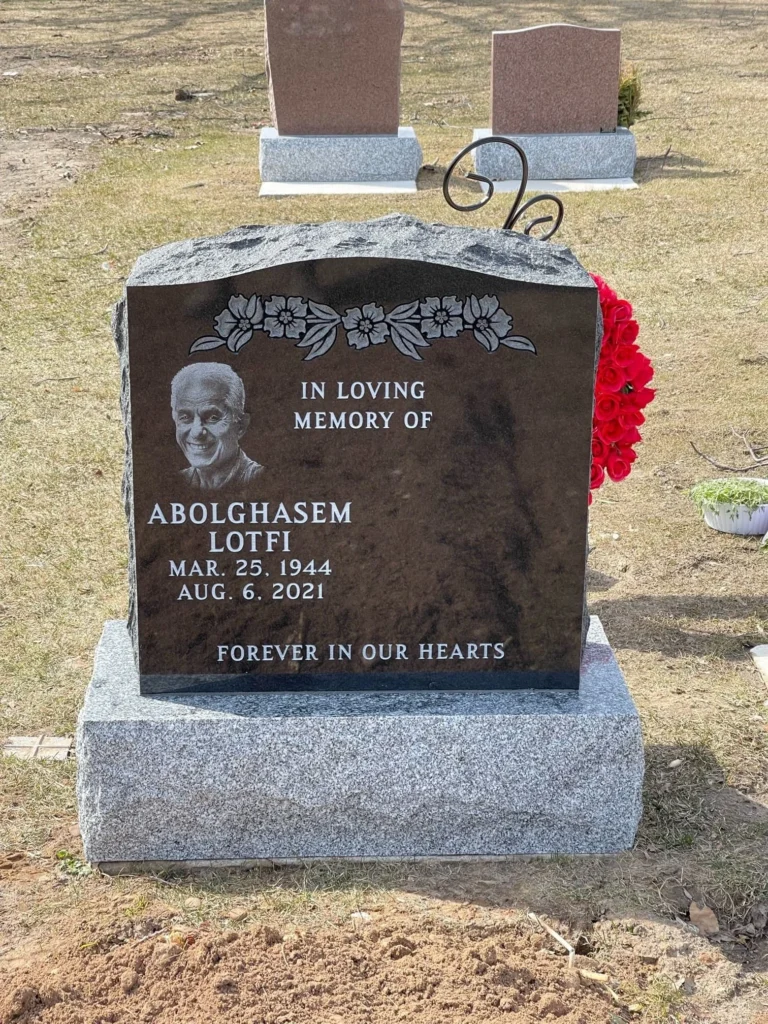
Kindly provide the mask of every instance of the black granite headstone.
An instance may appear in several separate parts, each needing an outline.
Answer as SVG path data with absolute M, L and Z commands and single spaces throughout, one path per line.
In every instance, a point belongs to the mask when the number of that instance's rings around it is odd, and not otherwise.
M 131 529 L 132 629 L 144 693 L 189 690 L 369 690 L 577 688 L 582 636 L 593 386 L 599 322 L 598 294 L 590 278 L 568 249 L 507 232 L 426 225 L 411 218 L 389 217 L 368 223 L 255 227 L 157 249 L 138 260 L 116 313 L 115 330 L 122 356 L 127 443 L 126 495 Z

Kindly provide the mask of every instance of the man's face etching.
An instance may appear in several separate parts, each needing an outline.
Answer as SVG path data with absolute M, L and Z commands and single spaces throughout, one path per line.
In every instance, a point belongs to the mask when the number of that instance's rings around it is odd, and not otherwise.
M 214 380 L 204 378 L 198 381 L 190 381 L 181 385 L 178 390 L 172 414 L 176 425 L 176 440 L 192 467 L 202 469 L 217 465 L 226 465 L 238 456 L 239 442 L 247 426 L 247 418 L 233 412 L 227 403 L 228 391 L 226 386 Z

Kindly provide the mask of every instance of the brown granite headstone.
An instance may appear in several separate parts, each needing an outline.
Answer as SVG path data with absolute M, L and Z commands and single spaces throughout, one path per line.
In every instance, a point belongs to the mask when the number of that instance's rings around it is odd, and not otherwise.
M 403 0 L 265 0 L 266 50 L 272 117 L 278 133 L 288 135 L 334 135 L 397 134 L 399 122 L 400 52 L 404 20 Z
M 492 36 L 492 74 L 491 119 L 493 133 L 508 134 L 565 133 L 615 131 L 617 123 L 621 36 L 620 30 L 591 28 L 564 24 L 554 24 L 513 31 L 494 32 Z
M 592 279 L 568 250 L 506 231 L 447 227 L 394 216 L 364 223 L 250 227 L 217 238 L 175 243 L 140 258 L 115 319 L 122 363 L 129 454 L 125 488 L 131 524 L 132 629 L 143 690 L 367 690 L 577 688 L 581 657 L 594 378 L 600 307 Z

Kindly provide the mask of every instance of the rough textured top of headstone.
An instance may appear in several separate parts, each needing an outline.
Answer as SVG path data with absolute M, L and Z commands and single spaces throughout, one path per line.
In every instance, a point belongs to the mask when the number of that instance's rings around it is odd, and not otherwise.
M 266 55 L 272 116 L 279 133 L 290 135 L 397 134 L 399 120 L 400 54 L 404 17 L 403 0 L 265 0 Z
M 596 132 L 614 131 L 617 126 L 618 94 L 620 67 L 621 33 L 616 29 L 597 29 L 565 24 L 554 24 L 493 33 L 491 117 L 493 131 L 502 134 Z
M 426 261 L 528 283 L 594 288 L 592 279 L 568 248 L 510 231 L 429 224 L 409 216 L 396 214 L 364 222 L 327 222 L 320 224 L 292 224 L 240 227 L 222 235 L 171 243 L 140 255 L 127 282 L 128 287 L 182 284 L 217 280 L 278 265 L 331 258 L 363 257 Z

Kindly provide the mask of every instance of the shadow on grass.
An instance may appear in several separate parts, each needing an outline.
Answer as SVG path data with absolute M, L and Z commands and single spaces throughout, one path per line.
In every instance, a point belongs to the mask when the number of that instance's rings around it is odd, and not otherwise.
M 615 647 L 662 654 L 672 657 L 699 656 L 711 655 L 731 660 L 743 659 L 748 648 L 765 642 L 765 635 L 758 632 L 730 634 L 696 626 L 697 621 L 722 621 L 747 619 L 753 616 L 768 618 L 768 594 L 752 598 L 676 595 L 650 596 L 591 602 L 588 610 L 600 617 Z
M 588 564 L 586 572 L 586 588 L 588 592 L 602 592 L 610 590 L 619 582 L 618 578 L 605 574 L 593 569 Z
M 639 184 L 647 183 L 657 179 L 706 179 L 733 178 L 733 172 L 726 170 L 706 170 L 706 161 L 670 150 L 663 154 L 638 158 L 636 162 L 635 176 Z

